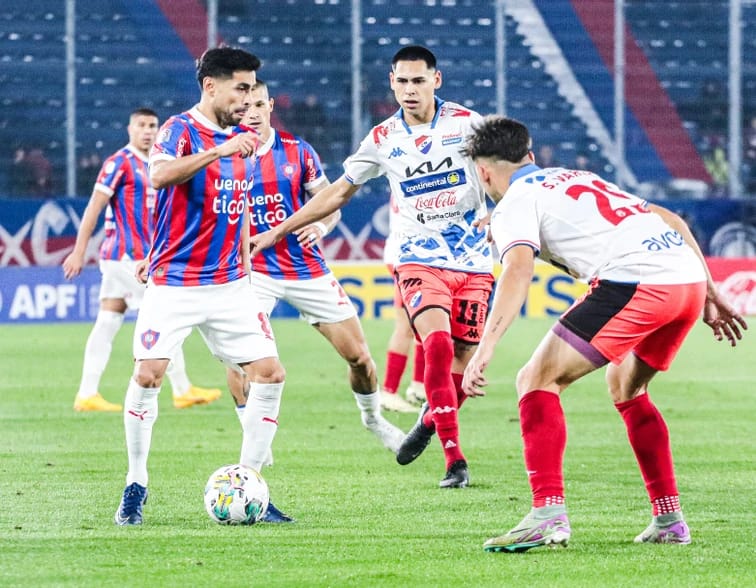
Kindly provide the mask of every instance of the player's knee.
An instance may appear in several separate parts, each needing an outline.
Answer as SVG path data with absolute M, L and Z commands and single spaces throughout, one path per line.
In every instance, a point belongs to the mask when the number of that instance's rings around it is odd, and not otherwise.
M 146 388 L 157 388 L 161 386 L 166 367 L 161 364 L 150 361 L 137 361 L 135 365 L 133 378 L 139 387 Z
M 286 372 L 281 362 L 276 358 L 267 358 L 251 363 L 245 369 L 250 381 L 258 383 L 283 383 L 285 380 Z
M 375 365 L 369 351 L 366 347 L 362 346 L 357 348 L 347 355 L 346 359 L 352 369 L 367 371 L 374 369 Z

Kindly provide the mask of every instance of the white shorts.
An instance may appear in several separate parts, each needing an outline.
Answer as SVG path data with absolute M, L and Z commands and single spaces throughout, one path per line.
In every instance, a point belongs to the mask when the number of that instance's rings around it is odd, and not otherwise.
M 278 355 L 273 333 L 267 315 L 255 299 L 249 280 L 244 278 L 226 284 L 199 286 L 173 286 L 148 284 L 136 322 L 133 343 L 133 355 L 136 360 L 172 358 L 192 329 L 196 326 L 211 352 L 221 360 L 230 365 L 240 364 Z
M 322 323 L 327 324 L 337 323 L 357 316 L 357 312 L 348 296 L 332 273 L 312 279 L 292 280 L 274 279 L 264 274 L 255 271 L 251 272 L 254 294 L 267 314 L 271 314 L 278 300 L 284 300 L 300 312 L 301 318 L 312 324 Z
M 135 275 L 136 261 L 128 259 L 122 260 L 100 260 L 99 265 L 102 277 L 99 295 L 99 299 L 124 299 L 129 309 L 139 309 L 144 296 L 145 285 L 139 282 Z

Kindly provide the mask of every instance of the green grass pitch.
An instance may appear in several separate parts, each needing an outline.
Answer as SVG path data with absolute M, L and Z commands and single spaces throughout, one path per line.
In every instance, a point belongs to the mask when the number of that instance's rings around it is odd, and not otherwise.
M 665 416 L 671 432 L 682 502 L 694 538 L 690 546 L 636 545 L 631 541 L 650 521 L 650 507 L 620 419 L 608 400 L 601 371 L 582 380 L 562 396 L 569 428 L 565 470 L 573 536 L 568 549 L 537 549 L 524 554 L 486 554 L 482 542 L 516 524 L 529 508 L 529 492 L 523 467 L 513 382 L 516 372 L 552 321 L 520 319 L 500 343 L 487 397 L 468 401 L 460 415 L 463 447 L 470 464 L 471 486 L 463 490 L 441 490 L 436 486 L 444 471 L 441 449 L 435 442 L 417 462 L 402 468 L 362 426 L 346 380 L 346 366 L 313 329 L 298 321 L 274 321 L 280 353 L 288 373 L 274 452 L 276 465 L 263 471 L 277 506 L 296 517 L 298 523 L 285 526 L 222 527 L 210 521 L 203 508 L 203 485 L 213 469 L 237 461 L 242 433 L 219 365 L 194 333 L 185 346 L 189 374 L 196 385 L 224 387 L 224 397 L 212 405 L 183 410 L 173 409 L 168 384 L 162 392 L 150 459 L 150 494 L 143 527 L 119 528 L 112 521 L 125 481 L 126 451 L 120 414 L 76 414 L 72 408 L 89 324 L 0 327 L 0 586 L 429 586 L 627 586 L 753 586 L 756 518 L 754 441 L 756 405 L 756 332 L 735 349 L 714 341 L 705 325 L 696 326 L 669 373 L 658 376 L 650 392 Z M 119 334 L 100 390 L 108 400 L 121 402 L 131 370 L 131 322 Z M 363 324 L 381 373 L 391 323 L 367 321 Z M 406 431 L 414 421 L 414 415 L 388 415 Z

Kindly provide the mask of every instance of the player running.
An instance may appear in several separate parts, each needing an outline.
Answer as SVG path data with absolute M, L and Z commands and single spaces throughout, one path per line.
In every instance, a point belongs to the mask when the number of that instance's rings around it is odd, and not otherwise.
M 436 432 L 443 448 L 447 473 L 438 486 L 442 488 L 463 488 L 469 484 L 468 464 L 459 443 L 458 410 L 465 398 L 462 388 L 462 373 L 481 335 L 493 281 L 490 248 L 484 233 L 477 229 L 477 222 L 487 215 L 485 195 L 479 183 L 471 160 L 458 152 L 473 124 L 481 120 L 480 115 L 457 104 L 440 100 L 433 93 L 441 86 L 442 78 L 432 51 L 420 46 L 407 46 L 398 51 L 392 59 L 391 86 L 401 107 L 395 115 L 373 128 L 355 153 L 346 160 L 344 175 L 317 195 L 297 213 L 279 225 L 253 239 L 253 253 L 276 243 L 289 233 L 330 214 L 348 202 L 362 184 L 375 177 L 386 175 L 399 210 L 395 231 L 401 240 L 400 255 L 396 268 L 397 280 L 414 329 L 422 340 L 425 358 L 425 385 L 428 401 L 416 423 L 396 453 L 399 464 L 408 464 L 419 456 Z
M 661 207 L 649 204 L 588 171 L 557 168 L 542 169 L 535 165 L 528 128 L 514 120 L 493 115 L 477 128 L 465 147 L 488 194 L 498 203 L 491 217 L 491 229 L 503 266 L 492 308 L 480 344 L 464 372 L 464 393 L 480 397 L 487 382 L 484 372 L 493 358 L 495 345 L 516 317 L 527 295 L 536 255 L 591 285 L 587 293 L 565 312 L 520 371 L 516 380 L 526 470 L 532 491 L 532 511 L 507 534 L 485 541 L 484 550 L 518 552 L 542 545 L 567 544 L 572 532 L 566 510 L 562 464 L 566 441 L 566 426 L 559 396 L 572 382 L 607 364 L 606 380 L 614 405 L 622 417 L 653 508 L 652 524 L 635 538 L 635 542 L 689 544 L 691 537 L 681 511 L 667 425 L 648 395 L 648 384 L 658 371 L 666 371 L 702 311 L 717 340 L 726 338 L 734 347 L 747 323 L 719 296 L 698 245 L 682 218 Z

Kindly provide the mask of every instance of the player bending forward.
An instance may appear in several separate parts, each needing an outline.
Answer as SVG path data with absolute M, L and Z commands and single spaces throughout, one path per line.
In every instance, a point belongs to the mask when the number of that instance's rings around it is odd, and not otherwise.
M 648 384 L 658 371 L 667 369 L 702 311 L 717 340 L 725 338 L 734 346 L 748 325 L 718 294 L 699 247 L 682 219 L 662 207 L 650 205 L 590 172 L 555 168 L 542 169 L 535 165 L 528 128 L 516 121 L 493 115 L 477 128 L 465 147 L 488 194 L 498 203 L 491 217 L 491 231 L 501 257 L 503 269 L 480 344 L 464 372 L 463 389 L 469 396 L 481 396 L 487 382 L 484 372 L 493 358 L 495 345 L 516 317 L 528 293 L 536 255 L 578 278 L 590 282 L 590 290 L 561 317 L 519 372 L 516 381 L 525 464 L 532 493 L 532 511 L 507 534 L 485 541 L 484 550 L 516 552 L 547 544 L 567 544 L 571 531 L 566 509 L 562 464 L 566 441 L 566 426 L 559 395 L 574 381 L 605 365 L 608 390 L 624 423 L 654 510 L 651 525 L 634 539 L 638 542 L 689 544 L 691 535 L 681 512 L 667 425 L 648 395 Z

